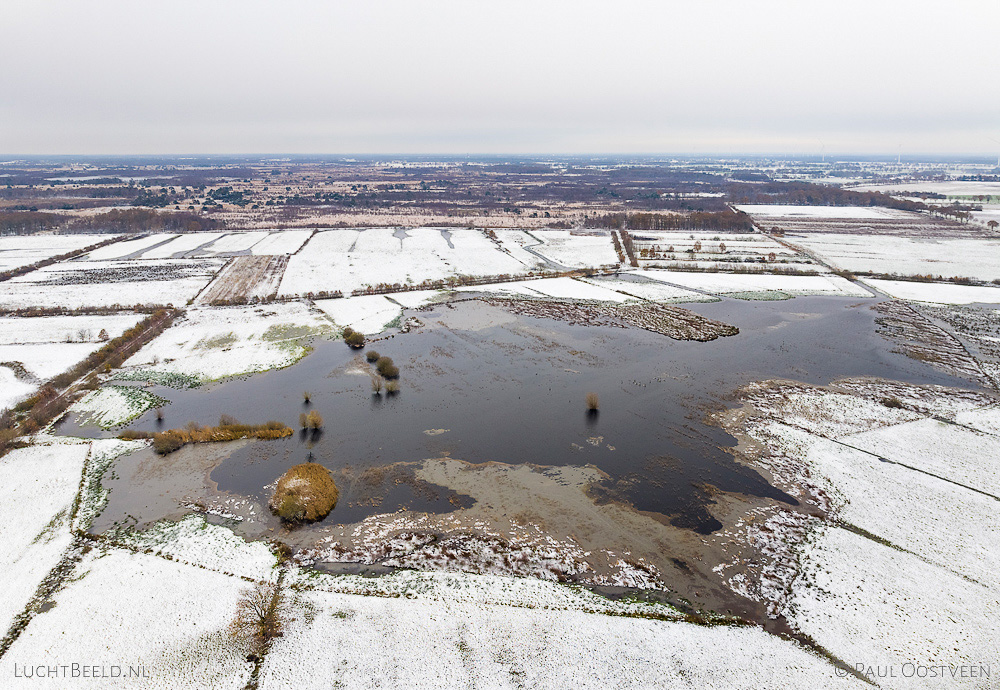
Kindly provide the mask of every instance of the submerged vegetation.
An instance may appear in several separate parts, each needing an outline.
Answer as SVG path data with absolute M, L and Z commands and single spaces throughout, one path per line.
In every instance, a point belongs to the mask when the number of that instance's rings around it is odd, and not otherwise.
M 364 334 L 356 331 L 349 327 L 346 327 L 343 332 L 343 336 L 344 342 L 353 348 L 358 349 L 364 347 L 366 340 Z
M 317 521 L 325 517 L 335 506 L 339 497 L 339 490 L 329 470 L 323 466 L 315 463 L 304 463 L 292 467 L 278 480 L 275 490 L 268 504 L 273 513 L 285 521 L 292 523 Z

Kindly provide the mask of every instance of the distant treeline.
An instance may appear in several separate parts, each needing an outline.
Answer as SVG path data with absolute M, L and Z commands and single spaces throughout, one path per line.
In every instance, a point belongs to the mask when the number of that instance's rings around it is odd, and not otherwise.
M 740 232 L 753 232 L 753 222 L 747 214 L 740 211 L 725 210 L 716 212 L 694 212 L 682 214 L 647 213 L 613 213 L 594 216 L 587 218 L 584 225 L 589 228 L 607 228 L 611 229 L 677 231 L 700 230 Z
M 72 217 L 62 214 L 27 211 L 0 211 L 0 235 L 23 235 L 45 230 L 56 230 L 60 232 L 70 232 L 93 233 L 100 232 L 123 233 L 150 232 L 194 232 L 224 228 L 222 221 L 187 211 L 161 212 L 144 208 L 125 208 L 92 215 Z
M 899 199 L 880 192 L 857 191 L 826 185 L 821 185 L 804 182 L 774 182 L 757 184 L 729 184 L 726 190 L 728 200 L 733 203 L 844 206 L 877 206 L 909 211 L 923 211 L 928 209 L 927 205 L 921 202 Z

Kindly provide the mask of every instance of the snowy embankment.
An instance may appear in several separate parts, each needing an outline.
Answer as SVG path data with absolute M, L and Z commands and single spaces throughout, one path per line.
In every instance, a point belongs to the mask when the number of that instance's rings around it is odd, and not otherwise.
M 897 299 L 940 304 L 961 305 L 978 303 L 987 304 L 1000 304 L 1000 287 L 971 286 L 945 283 L 933 283 L 871 279 L 863 279 L 864 283 Z
M 996 511 L 1000 485 L 1000 439 L 996 434 L 997 413 L 992 397 L 978 393 L 863 379 L 835 383 L 830 391 L 786 382 L 748 387 L 746 400 L 756 412 L 742 422 L 747 433 L 769 451 L 757 460 L 781 486 L 797 487 L 796 495 L 827 513 L 827 520 L 771 509 L 745 526 L 748 539 L 767 554 L 758 583 L 736 576 L 730 581 L 734 589 L 764 601 L 828 651 L 851 665 L 895 666 L 898 678 L 873 679 L 885 687 L 909 687 L 914 680 L 899 676 L 903 664 L 988 665 L 1000 652 L 1000 523 Z M 977 687 L 977 680 L 964 678 L 965 687 Z
M 163 380 L 171 375 L 179 375 L 205 381 L 288 366 L 307 354 L 307 340 L 314 336 L 332 335 L 335 329 L 328 319 L 298 301 L 252 307 L 198 307 L 188 309 L 183 317 L 128 360 L 118 376 L 122 378 Z
M 719 295 L 741 294 L 752 295 L 757 293 L 764 294 L 771 292 L 789 295 L 824 295 L 854 297 L 871 297 L 869 292 L 845 279 L 830 275 L 807 276 L 764 274 L 690 272 L 648 269 L 635 271 L 633 273 L 650 279 Z

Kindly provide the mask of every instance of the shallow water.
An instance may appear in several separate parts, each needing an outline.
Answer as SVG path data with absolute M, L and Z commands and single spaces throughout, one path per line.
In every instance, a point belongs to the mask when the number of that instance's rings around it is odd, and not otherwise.
M 358 354 L 339 342 L 315 341 L 315 351 L 293 367 L 187 391 L 155 388 L 151 391 L 170 400 L 161 426 L 149 412 L 129 427 L 146 430 L 183 426 L 189 421 L 213 424 L 223 412 L 248 423 L 275 419 L 295 426 L 300 412 L 316 408 L 326 421 L 323 434 L 243 446 L 210 473 L 220 490 L 266 499 L 266 488 L 290 466 L 310 458 L 338 472 L 445 455 L 475 463 L 490 461 L 552 465 L 594 464 L 611 476 L 599 495 L 629 500 L 637 509 L 670 515 L 673 524 L 705 533 L 722 526 L 710 515 L 710 484 L 718 489 L 795 502 L 753 471 L 734 462 L 724 448 L 736 444 L 730 435 L 701 421 L 706 411 L 726 404 L 726 397 L 739 386 L 754 380 L 783 377 L 821 385 L 846 376 L 878 376 L 910 382 L 973 387 L 890 350 L 892 345 L 875 334 L 873 300 L 803 296 L 779 303 L 729 300 L 684 306 L 709 317 L 739 326 L 740 335 L 708 342 L 678 341 L 640 329 L 576 326 L 552 320 L 516 316 L 473 299 L 414 313 L 425 327 L 371 344 L 382 354 L 391 356 L 401 371 L 401 392 L 395 396 L 373 396 L 367 374 L 351 372 Z M 417 494 L 407 485 L 396 485 L 378 505 L 354 505 L 348 500 L 326 520 L 347 523 L 402 507 L 418 510 L 452 510 L 449 502 Z M 590 390 L 600 395 L 600 413 L 588 415 L 584 400 Z M 62 432 L 106 435 L 96 429 L 78 430 L 66 422 Z M 312 392 L 312 406 L 303 405 L 304 390 Z

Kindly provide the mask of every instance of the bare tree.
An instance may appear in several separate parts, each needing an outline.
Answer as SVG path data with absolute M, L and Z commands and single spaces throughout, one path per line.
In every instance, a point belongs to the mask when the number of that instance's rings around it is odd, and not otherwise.
M 227 630 L 233 638 L 249 641 L 251 655 L 258 658 L 266 652 L 274 639 L 283 635 L 284 628 L 290 620 L 287 601 L 278 585 L 274 583 L 255 583 L 252 587 L 245 589 L 238 603 L 236 612 Z

